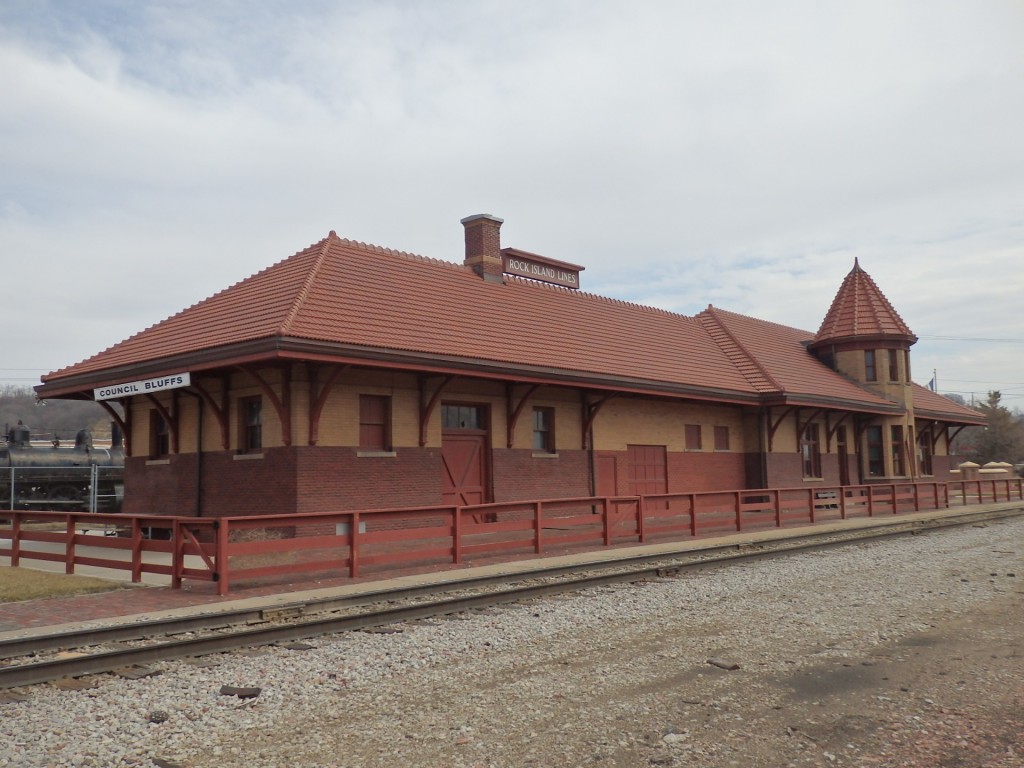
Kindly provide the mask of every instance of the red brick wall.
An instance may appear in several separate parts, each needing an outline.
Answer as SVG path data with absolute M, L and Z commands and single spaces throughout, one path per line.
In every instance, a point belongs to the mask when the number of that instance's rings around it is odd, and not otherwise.
M 394 456 L 358 456 L 356 449 L 348 447 L 315 447 L 305 446 L 296 449 L 299 479 L 297 488 L 299 496 L 298 511 L 305 512 L 438 505 L 442 503 L 442 469 L 440 449 L 399 448 Z
M 799 487 L 805 484 L 802 473 L 802 463 L 801 456 L 796 453 L 769 453 L 766 458 L 767 468 L 767 484 L 768 488 Z
M 668 454 L 668 491 L 674 493 L 697 492 L 719 490 L 735 490 L 747 487 L 745 460 L 744 454 L 735 452 L 673 452 Z
M 286 448 L 264 449 L 262 459 L 235 459 L 235 454 L 227 452 L 203 454 L 203 516 L 255 515 L 264 514 L 289 514 L 296 511 L 296 466 L 294 450 Z
M 492 454 L 494 501 L 509 501 L 530 499 L 561 498 L 591 495 L 589 460 L 588 452 L 581 450 L 560 450 L 557 458 L 534 458 L 532 450 L 518 449 L 493 449 Z
M 171 456 L 167 464 L 155 464 L 147 466 L 146 458 L 125 458 L 125 495 L 122 511 L 129 514 L 194 515 L 196 510 L 196 460 L 193 456 Z

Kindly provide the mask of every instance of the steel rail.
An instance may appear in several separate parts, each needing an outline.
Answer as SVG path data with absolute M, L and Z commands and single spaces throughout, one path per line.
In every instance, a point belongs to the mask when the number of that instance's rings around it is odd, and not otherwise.
M 468 611 L 611 584 L 675 576 L 683 572 L 720 567 L 739 562 L 780 557 L 867 541 L 1007 519 L 1024 515 L 1024 508 L 1011 508 L 875 526 L 846 531 L 811 532 L 767 542 L 733 543 L 685 553 L 643 555 L 622 559 L 560 566 L 533 571 L 365 593 L 356 597 L 328 598 L 265 609 L 233 612 L 178 619 L 137 622 L 121 626 L 18 639 L 0 644 L 0 654 L 12 655 L 8 652 L 35 641 L 34 651 L 40 650 L 39 641 L 52 642 L 51 648 L 80 647 L 101 642 L 143 638 L 204 628 L 228 626 L 231 615 L 268 622 L 268 616 L 297 619 L 292 623 L 236 630 L 212 636 L 160 642 L 143 647 L 97 652 L 82 656 L 0 667 L 0 689 L 32 685 L 59 679 L 115 671 L 121 668 L 223 652 L 248 647 L 293 641 L 331 634 L 368 629 Z M 589 575 L 410 605 L 373 610 L 359 614 L 305 620 L 305 607 L 315 604 L 321 612 L 343 606 L 367 605 L 428 594 L 437 594 L 582 572 L 598 571 Z M 655 563 L 643 567 L 607 572 L 624 564 L 645 561 Z

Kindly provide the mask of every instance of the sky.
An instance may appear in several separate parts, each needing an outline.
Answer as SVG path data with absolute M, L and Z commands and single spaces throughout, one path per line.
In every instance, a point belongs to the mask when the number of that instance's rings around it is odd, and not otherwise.
M 0 250 L 6 310 L 0 384 L 35 385 L 42 374 L 81 361 L 335 232 L 342 237 L 454 262 L 464 258 L 462 217 L 485 212 L 503 218 L 502 244 L 584 266 L 583 290 L 691 315 L 710 305 L 815 332 L 856 258 L 919 338 L 912 352 L 914 380 L 977 400 L 998 389 L 1008 407 L 1024 406 L 1024 0 L 755 0 L 245 0 L 0 0 Z

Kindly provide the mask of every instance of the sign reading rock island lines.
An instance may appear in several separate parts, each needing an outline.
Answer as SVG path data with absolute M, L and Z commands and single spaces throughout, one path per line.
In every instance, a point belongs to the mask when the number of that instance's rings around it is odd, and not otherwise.
M 501 248 L 503 269 L 505 273 L 539 281 L 551 283 L 573 289 L 580 289 L 580 278 L 579 274 L 584 268 L 578 265 L 563 262 L 512 248 Z

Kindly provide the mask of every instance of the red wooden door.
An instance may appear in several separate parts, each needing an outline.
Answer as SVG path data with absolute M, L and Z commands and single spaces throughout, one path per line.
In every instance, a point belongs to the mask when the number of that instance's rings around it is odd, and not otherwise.
M 627 445 L 627 454 L 629 485 L 629 495 L 637 495 L 667 493 L 667 472 L 666 447 L 653 445 Z
M 443 492 L 443 504 L 460 505 L 470 505 L 489 502 L 488 492 L 486 452 L 487 434 L 458 434 L 444 433 L 442 438 Z

